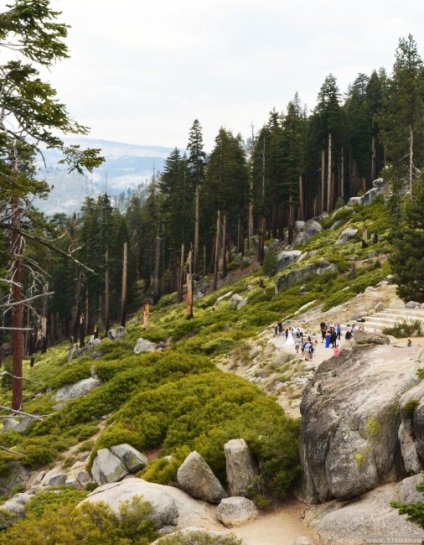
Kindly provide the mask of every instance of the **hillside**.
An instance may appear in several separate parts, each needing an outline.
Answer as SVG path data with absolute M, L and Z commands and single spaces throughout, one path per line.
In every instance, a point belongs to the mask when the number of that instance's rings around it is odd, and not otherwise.
M 207 291 L 208 278 L 199 282 L 192 320 L 185 320 L 185 304 L 175 304 L 175 294 L 163 297 L 151 311 L 149 328 L 142 330 L 142 316 L 138 312 L 127 324 L 121 339 L 112 335 L 73 353 L 77 358 L 69 358 L 69 344 L 51 347 L 45 355 L 37 354 L 33 368 L 25 361 L 24 412 L 33 415 L 47 415 L 28 419 L 15 414 L 13 421 L 4 410 L 0 460 L 0 487 L 5 499 L 19 490 L 35 490 L 45 483 L 46 470 L 55 466 L 65 473 L 76 467 L 91 470 L 98 451 L 122 444 L 129 444 L 146 454 L 149 464 L 140 474 L 145 480 L 166 484 L 175 483 L 177 470 L 190 451 L 195 450 L 202 455 L 222 484 L 226 486 L 225 460 L 222 447 L 228 440 L 243 436 L 260 468 L 259 477 L 249 496 L 262 508 L 287 500 L 300 473 L 298 412 L 301 395 L 321 362 L 328 359 L 329 353 L 319 344 L 315 359 L 308 363 L 273 335 L 272 322 L 281 319 L 286 327 L 301 325 L 305 333 L 318 337 L 320 321 L 341 323 L 344 332 L 348 324 L 371 312 L 380 303 L 388 306 L 397 299 L 394 286 L 387 281 L 390 272 L 387 258 L 391 249 L 388 240 L 388 215 L 381 197 L 369 206 L 347 206 L 320 220 L 322 231 L 290 249 L 285 241 L 270 241 L 269 248 L 275 246 L 277 274 L 269 277 L 254 263 L 246 270 L 240 255 L 231 264 L 233 282 L 222 278 L 217 291 Z M 63 389 L 82 381 L 92 381 L 96 387 L 73 399 L 58 395 Z M 3 374 L 0 404 L 6 407 L 11 405 L 8 374 Z M 367 245 L 361 243 L 364 223 L 370 233 L 379 234 Z M 140 337 L 147 352 L 133 352 Z M 288 260 L 288 252 L 298 252 L 296 259 Z M 89 478 L 87 492 L 97 485 Z M 261 541 L 248 541 L 249 545 L 262 545 Z

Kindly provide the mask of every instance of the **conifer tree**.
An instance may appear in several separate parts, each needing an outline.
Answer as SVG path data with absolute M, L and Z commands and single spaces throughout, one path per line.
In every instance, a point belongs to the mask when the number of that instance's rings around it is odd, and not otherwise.
M 392 271 L 396 278 L 398 286 L 397 290 L 400 297 L 405 300 L 411 300 L 424 302 L 424 174 L 422 174 L 414 184 L 414 198 L 404 200 L 404 216 L 397 229 L 393 233 L 393 240 L 394 250 L 390 257 L 390 262 Z
M 47 185 L 34 181 L 31 158 L 39 150 L 38 146 L 42 143 L 49 147 L 61 150 L 64 154 L 64 160 L 71 169 L 93 168 L 101 163 L 96 150 L 80 150 L 79 146 L 66 146 L 58 134 L 74 133 L 86 134 L 88 129 L 71 120 L 65 106 L 58 101 L 54 89 L 39 78 L 39 67 L 50 68 L 55 62 L 69 56 L 65 42 L 68 26 L 56 22 L 59 13 L 52 10 L 48 0 L 16 0 L 6 12 L 0 13 L 0 49 L 17 51 L 17 57 L 0 65 L 0 149 L 2 201 L 6 203 L 6 215 L 1 218 L 2 226 L 7 226 L 10 234 L 10 272 L 11 288 L 12 340 L 13 350 L 12 409 L 20 409 L 22 402 L 23 318 L 22 263 L 25 229 L 22 221 L 25 201 L 29 196 L 45 192 Z

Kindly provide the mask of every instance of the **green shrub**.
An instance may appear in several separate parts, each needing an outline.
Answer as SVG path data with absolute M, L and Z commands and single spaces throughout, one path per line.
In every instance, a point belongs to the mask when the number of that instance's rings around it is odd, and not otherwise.
M 405 404 L 401 409 L 403 416 L 408 419 L 412 419 L 416 408 L 420 405 L 419 401 L 415 399 L 412 399 L 405 403 Z
M 194 531 L 190 531 L 189 533 L 181 531 L 174 532 L 160 539 L 160 545 L 242 545 L 242 540 L 237 538 L 234 534 L 216 536 L 210 534 L 205 530 L 198 530 Z
M 42 513 L 39 518 L 34 512 L 0 534 L 0 545 L 34 545 L 47 544 L 86 545 L 100 544 L 105 545 L 147 545 L 156 537 L 153 526 L 153 522 L 148 518 L 152 508 L 148 503 L 142 502 L 140 498 L 134 498 L 132 502 L 124 502 L 120 504 L 119 514 L 117 515 L 104 503 L 84 503 L 77 509 L 71 503 L 60 506 L 56 509 L 41 509 Z

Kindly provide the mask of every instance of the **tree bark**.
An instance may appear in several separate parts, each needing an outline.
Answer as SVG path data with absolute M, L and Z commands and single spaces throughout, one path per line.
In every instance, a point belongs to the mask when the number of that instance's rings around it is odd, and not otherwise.
M 109 323 L 110 301 L 110 287 L 109 264 L 109 253 L 108 248 L 106 248 L 105 261 L 105 292 L 104 315 L 105 330 L 106 336 L 109 330 Z
M 154 302 L 156 303 L 159 298 L 160 289 L 159 282 L 160 256 L 161 240 L 159 236 L 156 237 L 155 258 L 154 281 Z
M 221 220 L 221 210 L 217 211 L 216 235 L 215 243 L 214 264 L 213 290 L 216 290 L 218 285 L 219 263 L 219 254 L 220 240 L 221 232 L 220 234 Z
M 194 274 L 198 274 L 199 258 L 199 184 L 196 180 L 195 195 L 195 213 L 194 236 L 193 259 L 193 264 Z
M 329 214 L 331 210 L 332 190 L 332 137 L 330 132 L 328 135 L 328 142 L 327 165 L 327 203 L 326 210 Z
M 223 241 L 222 245 L 223 249 L 222 272 L 224 279 L 227 275 L 227 220 L 227 216 L 225 211 L 223 214 L 223 228 L 222 226 L 223 233 L 222 237 Z
M 299 219 L 303 221 L 305 216 L 305 214 L 304 209 L 305 209 L 303 185 L 303 178 L 301 174 L 299 177 Z
M 22 365 L 24 353 L 23 338 L 23 319 L 22 292 L 22 266 L 21 262 L 22 240 L 20 233 L 20 223 L 21 217 L 20 202 L 18 196 L 12 200 L 12 232 L 11 236 L 13 260 L 11 271 L 11 277 L 13 281 L 11 302 L 15 304 L 12 309 L 12 378 L 12 409 L 16 410 L 20 410 L 22 406 L 22 383 L 23 367 Z
M 325 151 L 326 150 L 322 149 L 321 156 L 321 196 L 320 194 L 321 200 L 320 212 L 321 214 L 324 212 L 325 204 Z
M 125 241 L 123 249 L 123 257 L 122 278 L 122 282 L 121 305 L 121 325 L 125 328 L 126 320 L 126 311 L 127 289 L 127 282 L 128 260 L 128 243 Z
M 185 246 L 184 241 L 181 246 L 181 253 L 180 260 L 178 268 L 178 278 L 177 283 L 178 281 L 177 294 L 177 301 L 182 303 L 183 299 L 183 294 L 184 274 L 185 252 Z
M 188 255 L 187 262 L 187 278 L 186 283 L 187 287 L 186 296 L 186 319 L 193 319 L 193 288 L 192 265 L 192 251 L 190 250 Z
M 150 306 L 150 305 L 149 301 L 145 301 L 143 305 L 143 330 L 146 330 L 149 326 Z

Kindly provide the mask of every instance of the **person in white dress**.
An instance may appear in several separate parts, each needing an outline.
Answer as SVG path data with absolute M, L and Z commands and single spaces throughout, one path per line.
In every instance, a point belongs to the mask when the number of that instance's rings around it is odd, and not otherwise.
M 295 343 L 292 332 L 292 328 L 289 328 L 288 333 L 286 340 L 285 345 L 292 346 L 296 345 L 295 344 Z

